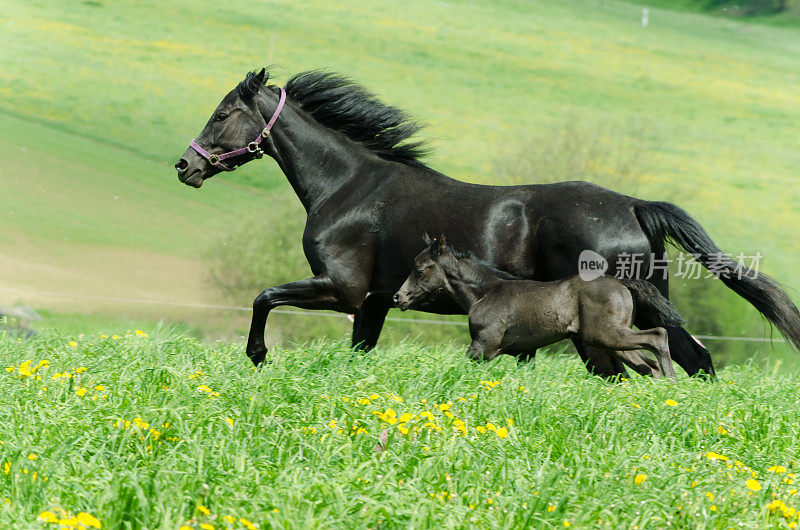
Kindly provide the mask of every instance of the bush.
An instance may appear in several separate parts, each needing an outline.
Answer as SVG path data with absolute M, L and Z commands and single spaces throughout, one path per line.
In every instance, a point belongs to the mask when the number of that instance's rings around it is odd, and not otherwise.
M 641 139 L 647 132 L 646 127 L 640 125 L 624 127 L 600 123 L 590 118 L 573 114 L 566 117 L 563 122 L 545 130 L 531 134 L 501 153 L 494 161 L 494 170 L 501 182 L 509 184 L 549 183 L 570 180 L 589 181 L 628 194 L 636 194 L 645 179 L 645 172 L 652 159 L 652 152 L 647 149 Z

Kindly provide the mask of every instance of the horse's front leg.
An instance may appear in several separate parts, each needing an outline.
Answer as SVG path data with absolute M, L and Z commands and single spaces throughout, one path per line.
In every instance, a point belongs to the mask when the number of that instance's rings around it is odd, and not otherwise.
M 287 305 L 300 308 L 319 310 L 330 310 L 346 312 L 354 312 L 359 306 L 355 299 L 363 300 L 363 293 L 360 299 L 353 293 L 346 293 L 336 287 L 334 283 L 328 276 L 322 275 L 269 288 L 262 292 L 255 300 L 253 304 L 253 316 L 247 344 L 246 353 L 253 363 L 257 366 L 264 362 L 267 352 L 264 335 L 268 314 L 274 308 Z
M 378 294 L 369 294 L 362 304 L 360 309 L 355 313 L 352 337 L 352 347 L 357 350 L 368 351 L 372 349 L 376 345 L 382 329 L 388 311 L 392 305 L 391 297 Z

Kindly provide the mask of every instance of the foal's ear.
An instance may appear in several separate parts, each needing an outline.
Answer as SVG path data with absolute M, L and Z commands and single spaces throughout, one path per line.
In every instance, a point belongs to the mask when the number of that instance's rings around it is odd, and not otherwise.
M 259 85 L 264 85 L 268 79 L 269 78 L 269 74 L 267 73 L 266 68 L 262 68 L 260 72 L 256 75 L 256 79 Z
M 423 235 L 423 241 L 426 247 L 431 245 L 432 240 L 430 236 L 429 236 L 427 232 L 424 232 Z

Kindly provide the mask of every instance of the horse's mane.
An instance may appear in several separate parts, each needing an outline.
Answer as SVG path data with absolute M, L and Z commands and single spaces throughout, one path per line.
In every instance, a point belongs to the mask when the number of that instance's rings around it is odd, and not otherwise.
M 424 126 L 411 118 L 403 111 L 380 101 L 376 96 L 346 77 L 324 70 L 300 72 L 289 79 L 285 87 L 288 96 L 320 124 L 343 133 L 351 139 L 364 145 L 382 158 L 414 166 L 424 166 L 420 160 L 428 151 L 424 141 L 407 141 Z M 251 72 L 236 88 L 242 98 L 252 98 L 261 87 L 256 78 L 255 72 Z

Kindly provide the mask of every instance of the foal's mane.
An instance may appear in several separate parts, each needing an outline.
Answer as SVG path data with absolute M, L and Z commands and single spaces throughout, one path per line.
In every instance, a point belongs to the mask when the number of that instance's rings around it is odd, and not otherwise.
M 482 268 L 487 269 L 490 273 L 495 275 L 502 279 L 509 280 L 521 279 L 509 273 L 498 269 L 492 265 L 478 258 L 471 252 L 460 252 L 448 246 L 447 248 L 458 261 L 466 260 Z
M 296 74 L 287 81 L 285 88 L 288 96 L 320 124 L 343 133 L 351 139 L 364 145 L 381 158 L 413 166 L 424 166 L 420 159 L 429 152 L 424 141 L 407 141 L 424 126 L 398 108 L 385 104 L 374 95 L 348 78 L 336 73 L 323 70 L 313 70 Z M 251 72 L 237 87 L 240 96 L 245 98 L 252 97 L 260 88 L 255 72 Z

